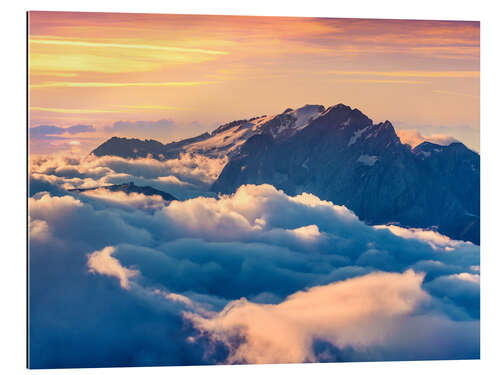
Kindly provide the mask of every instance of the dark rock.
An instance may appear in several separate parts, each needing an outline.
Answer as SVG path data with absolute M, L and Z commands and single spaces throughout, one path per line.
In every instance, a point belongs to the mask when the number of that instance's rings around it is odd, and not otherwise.
M 178 200 L 174 196 L 170 194 L 154 188 L 149 186 L 139 186 L 134 184 L 134 182 L 130 182 L 128 183 L 113 185 L 103 186 L 92 188 L 70 189 L 68 191 L 81 192 L 90 191 L 100 189 L 104 189 L 113 192 L 117 192 L 121 191 L 127 194 L 134 193 L 139 193 L 148 196 L 157 195 L 161 196 L 163 200 L 168 201 Z
M 278 138 L 262 135 L 252 137 L 242 146 L 239 153 L 233 156 L 213 185 L 211 190 L 221 193 L 232 193 L 243 184 L 254 184 L 269 183 L 291 195 L 308 192 L 353 210 L 361 219 L 370 224 L 383 224 L 395 221 L 404 226 L 426 228 L 437 228 L 439 232 L 456 239 L 467 240 L 480 244 L 479 224 L 480 164 L 479 155 L 460 143 L 441 146 L 426 142 L 413 149 L 401 143 L 390 121 L 376 124 L 358 110 L 341 104 L 330 108 L 301 131 L 288 137 Z

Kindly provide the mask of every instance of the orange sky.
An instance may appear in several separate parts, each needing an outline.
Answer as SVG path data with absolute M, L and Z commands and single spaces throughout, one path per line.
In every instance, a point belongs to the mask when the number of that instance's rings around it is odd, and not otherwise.
M 143 128 L 135 126 L 128 136 L 153 137 L 163 141 L 194 135 L 231 120 L 281 112 L 286 108 L 312 104 L 334 105 L 340 102 L 358 108 L 375 121 L 389 120 L 398 128 L 415 129 L 426 135 L 442 133 L 454 136 L 479 151 L 479 22 L 467 22 L 257 17 L 43 12 L 29 12 L 29 42 L 30 126 L 49 125 L 64 127 L 80 124 L 93 125 L 96 132 L 60 134 L 57 138 L 37 140 L 41 144 L 50 143 L 51 148 L 37 147 L 32 141 L 32 151 L 79 149 L 86 151 L 116 132 L 111 126 L 117 121 L 134 121 L 147 122 L 169 119 Z

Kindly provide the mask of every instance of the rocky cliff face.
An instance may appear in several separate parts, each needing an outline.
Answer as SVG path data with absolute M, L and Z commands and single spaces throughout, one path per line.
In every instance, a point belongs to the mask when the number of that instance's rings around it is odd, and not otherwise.
M 231 193 L 243 184 L 254 184 L 269 183 L 291 194 L 309 192 L 321 198 L 350 208 L 363 220 L 371 224 L 382 224 L 393 222 L 406 226 L 427 228 L 435 227 L 442 233 L 454 238 L 479 243 L 479 155 L 459 143 L 441 146 L 425 142 L 412 150 L 408 145 L 402 144 L 390 122 L 375 124 L 358 110 L 342 105 L 338 105 L 327 109 L 302 129 L 287 137 L 274 137 L 268 133 L 256 134 L 243 144 L 238 154 L 233 156 L 212 187 L 215 192 Z

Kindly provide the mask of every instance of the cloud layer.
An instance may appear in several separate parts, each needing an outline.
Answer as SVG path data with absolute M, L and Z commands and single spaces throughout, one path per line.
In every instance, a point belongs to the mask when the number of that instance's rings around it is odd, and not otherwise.
M 363 348 L 385 341 L 393 326 L 392 321 L 413 311 L 418 304 L 429 296 L 420 288 L 423 276 L 407 270 L 404 274 L 392 273 L 375 273 L 294 293 L 279 304 L 255 304 L 243 299 L 232 302 L 213 318 L 203 318 L 187 312 L 186 316 L 194 322 L 197 328 L 224 342 L 232 349 L 228 361 L 232 363 L 269 363 L 318 361 L 317 355 L 313 351 L 313 340 L 323 340 L 340 349 L 348 347 Z M 234 344 L 243 338 L 239 346 Z
M 447 135 L 441 134 L 433 134 L 430 136 L 423 136 L 420 132 L 416 130 L 402 129 L 398 129 L 397 133 L 402 143 L 409 144 L 412 148 L 417 146 L 425 141 L 445 146 L 458 141 L 456 138 Z
M 88 156 L 83 158 L 68 156 L 33 156 L 30 161 L 30 196 L 42 190 L 58 194 L 68 194 L 63 190 L 78 188 L 92 188 L 105 185 L 126 183 L 131 181 L 141 186 L 150 186 L 170 193 L 179 198 L 193 197 L 205 194 L 226 163 L 227 159 L 214 159 L 198 155 L 182 154 L 179 158 L 162 161 L 150 158 L 135 159 L 128 159 L 112 156 L 99 157 Z
M 221 161 L 183 157 L 174 161 L 163 162 L 147 159 L 133 161 L 117 158 L 47 158 L 31 160 L 30 235 L 30 366 L 35 368 L 149 365 L 174 365 L 231 363 L 478 358 L 479 352 L 479 248 L 473 244 L 453 240 L 434 232 L 387 226 L 372 227 L 363 223 L 349 210 L 305 193 L 291 197 L 269 185 L 245 185 L 232 195 L 214 197 L 204 192 Z M 177 186 L 184 194 L 183 200 L 166 203 L 141 194 L 95 192 L 90 194 L 71 193 L 64 189 L 129 180 L 151 183 L 177 196 L 169 187 Z
M 67 127 L 63 127 L 51 125 L 41 125 L 29 128 L 29 134 L 31 139 L 39 140 L 43 140 L 60 139 L 60 137 L 56 137 L 59 135 L 68 134 L 72 135 L 91 132 L 96 132 L 95 126 L 89 125 L 82 125 L 81 124 Z

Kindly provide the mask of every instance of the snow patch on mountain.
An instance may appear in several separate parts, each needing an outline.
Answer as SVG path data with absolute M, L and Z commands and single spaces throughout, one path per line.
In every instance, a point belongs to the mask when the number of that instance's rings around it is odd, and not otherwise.
M 252 120 L 249 122 L 253 124 L 252 130 L 257 133 L 262 126 L 262 125 L 268 122 L 276 117 L 276 115 L 266 115 Z
M 369 127 L 364 127 L 366 128 L 363 128 L 354 132 L 354 133 L 351 137 L 348 143 L 348 146 L 351 146 L 357 142 L 357 141 Z
M 324 107 L 320 105 L 306 105 L 302 107 L 290 112 L 296 119 L 294 126 L 295 129 L 300 130 L 306 127 L 311 122 L 315 119 L 321 115 L 324 110 Z
M 253 124 L 250 122 L 245 122 L 215 134 L 209 138 L 189 145 L 184 150 L 189 153 L 199 153 L 215 157 L 222 157 L 234 151 L 244 143 L 250 137 L 256 133 L 252 130 Z
M 341 128 L 345 128 L 349 126 L 351 122 L 351 118 L 348 118 L 348 119 L 344 121 L 341 125 Z
M 221 157 L 235 153 L 242 145 L 247 140 L 254 135 L 268 132 L 275 138 L 293 134 L 307 126 L 324 112 L 325 108 L 320 105 L 306 105 L 297 109 L 288 109 L 283 113 L 276 115 L 265 115 L 246 120 L 241 120 L 222 125 L 213 132 L 210 137 L 185 146 L 184 151 L 190 153 L 200 153 L 212 157 Z

